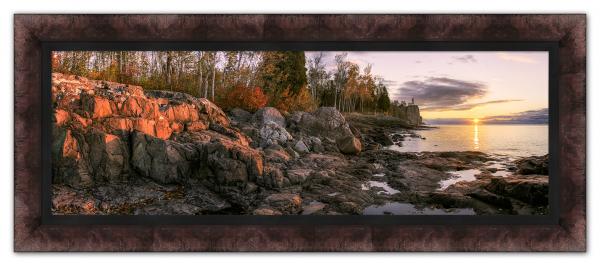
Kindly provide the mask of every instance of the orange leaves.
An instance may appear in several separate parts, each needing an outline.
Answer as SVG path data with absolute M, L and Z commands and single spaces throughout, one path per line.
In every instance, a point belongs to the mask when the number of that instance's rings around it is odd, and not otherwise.
M 310 94 L 309 90 L 305 87 L 302 87 L 297 94 L 292 94 L 289 89 L 284 90 L 279 97 L 277 102 L 274 104 L 277 109 L 283 112 L 302 111 L 311 111 L 315 108 L 315 104 Z
M 236 107 L 241 108 L 250 112 L 254 112 L 261 108 L 265 106 L 268 100 L 267 96 L 265 95 L 263 91 L 260 87 L 248 88 L 244 86 L 239 85 L 228 92 L 222 104 L 224 109 L 232 109 Z

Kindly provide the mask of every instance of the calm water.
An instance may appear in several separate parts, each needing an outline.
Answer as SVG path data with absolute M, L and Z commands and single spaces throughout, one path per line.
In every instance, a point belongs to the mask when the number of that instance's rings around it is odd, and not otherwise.
M 438 128 L 414 131 L 426 139 L 406 137 L 401 146 L 394 145 L 389 148 L 396 150 L 406 152 L 439 151 L 479 151 L 491 154 L 495 154 L 506 155 L 512 157 L 516 157 L 536 155 L 544 155 L 548 153 L 548 125 L 437 125 Z

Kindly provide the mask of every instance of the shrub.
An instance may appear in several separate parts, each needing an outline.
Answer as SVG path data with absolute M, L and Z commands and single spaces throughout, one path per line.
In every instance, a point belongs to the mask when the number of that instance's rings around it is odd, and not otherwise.
M 250 112 L 254 112 L 261 108 L 265 106 L 267 102 L 267 96 L 263 92 L 263 90 L 259 87 L 249 88 L 240 85 L 229 91 L 226 95 L 225 99 L 223 99 L 222 108 L 226 110 L 232 109 L 236 107 L 243 109 Z

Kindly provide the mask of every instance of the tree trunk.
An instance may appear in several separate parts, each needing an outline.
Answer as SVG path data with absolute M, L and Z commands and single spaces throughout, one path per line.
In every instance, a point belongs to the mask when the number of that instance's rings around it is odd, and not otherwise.
M 215 69 L 216 65 L 216 60 L 214 63 L 213 61 L 212 78 L 211 95 L 211 101 L 215 102 L 214 101 L 215 89 L 215 77 L 216 73 Z

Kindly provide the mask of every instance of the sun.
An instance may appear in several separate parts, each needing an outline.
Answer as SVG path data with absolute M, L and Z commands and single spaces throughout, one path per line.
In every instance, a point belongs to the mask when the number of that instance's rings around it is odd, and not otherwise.
M 472 120 L 474 124 L 478 124 L 480 120 L 477 118 L 475 118 Z

